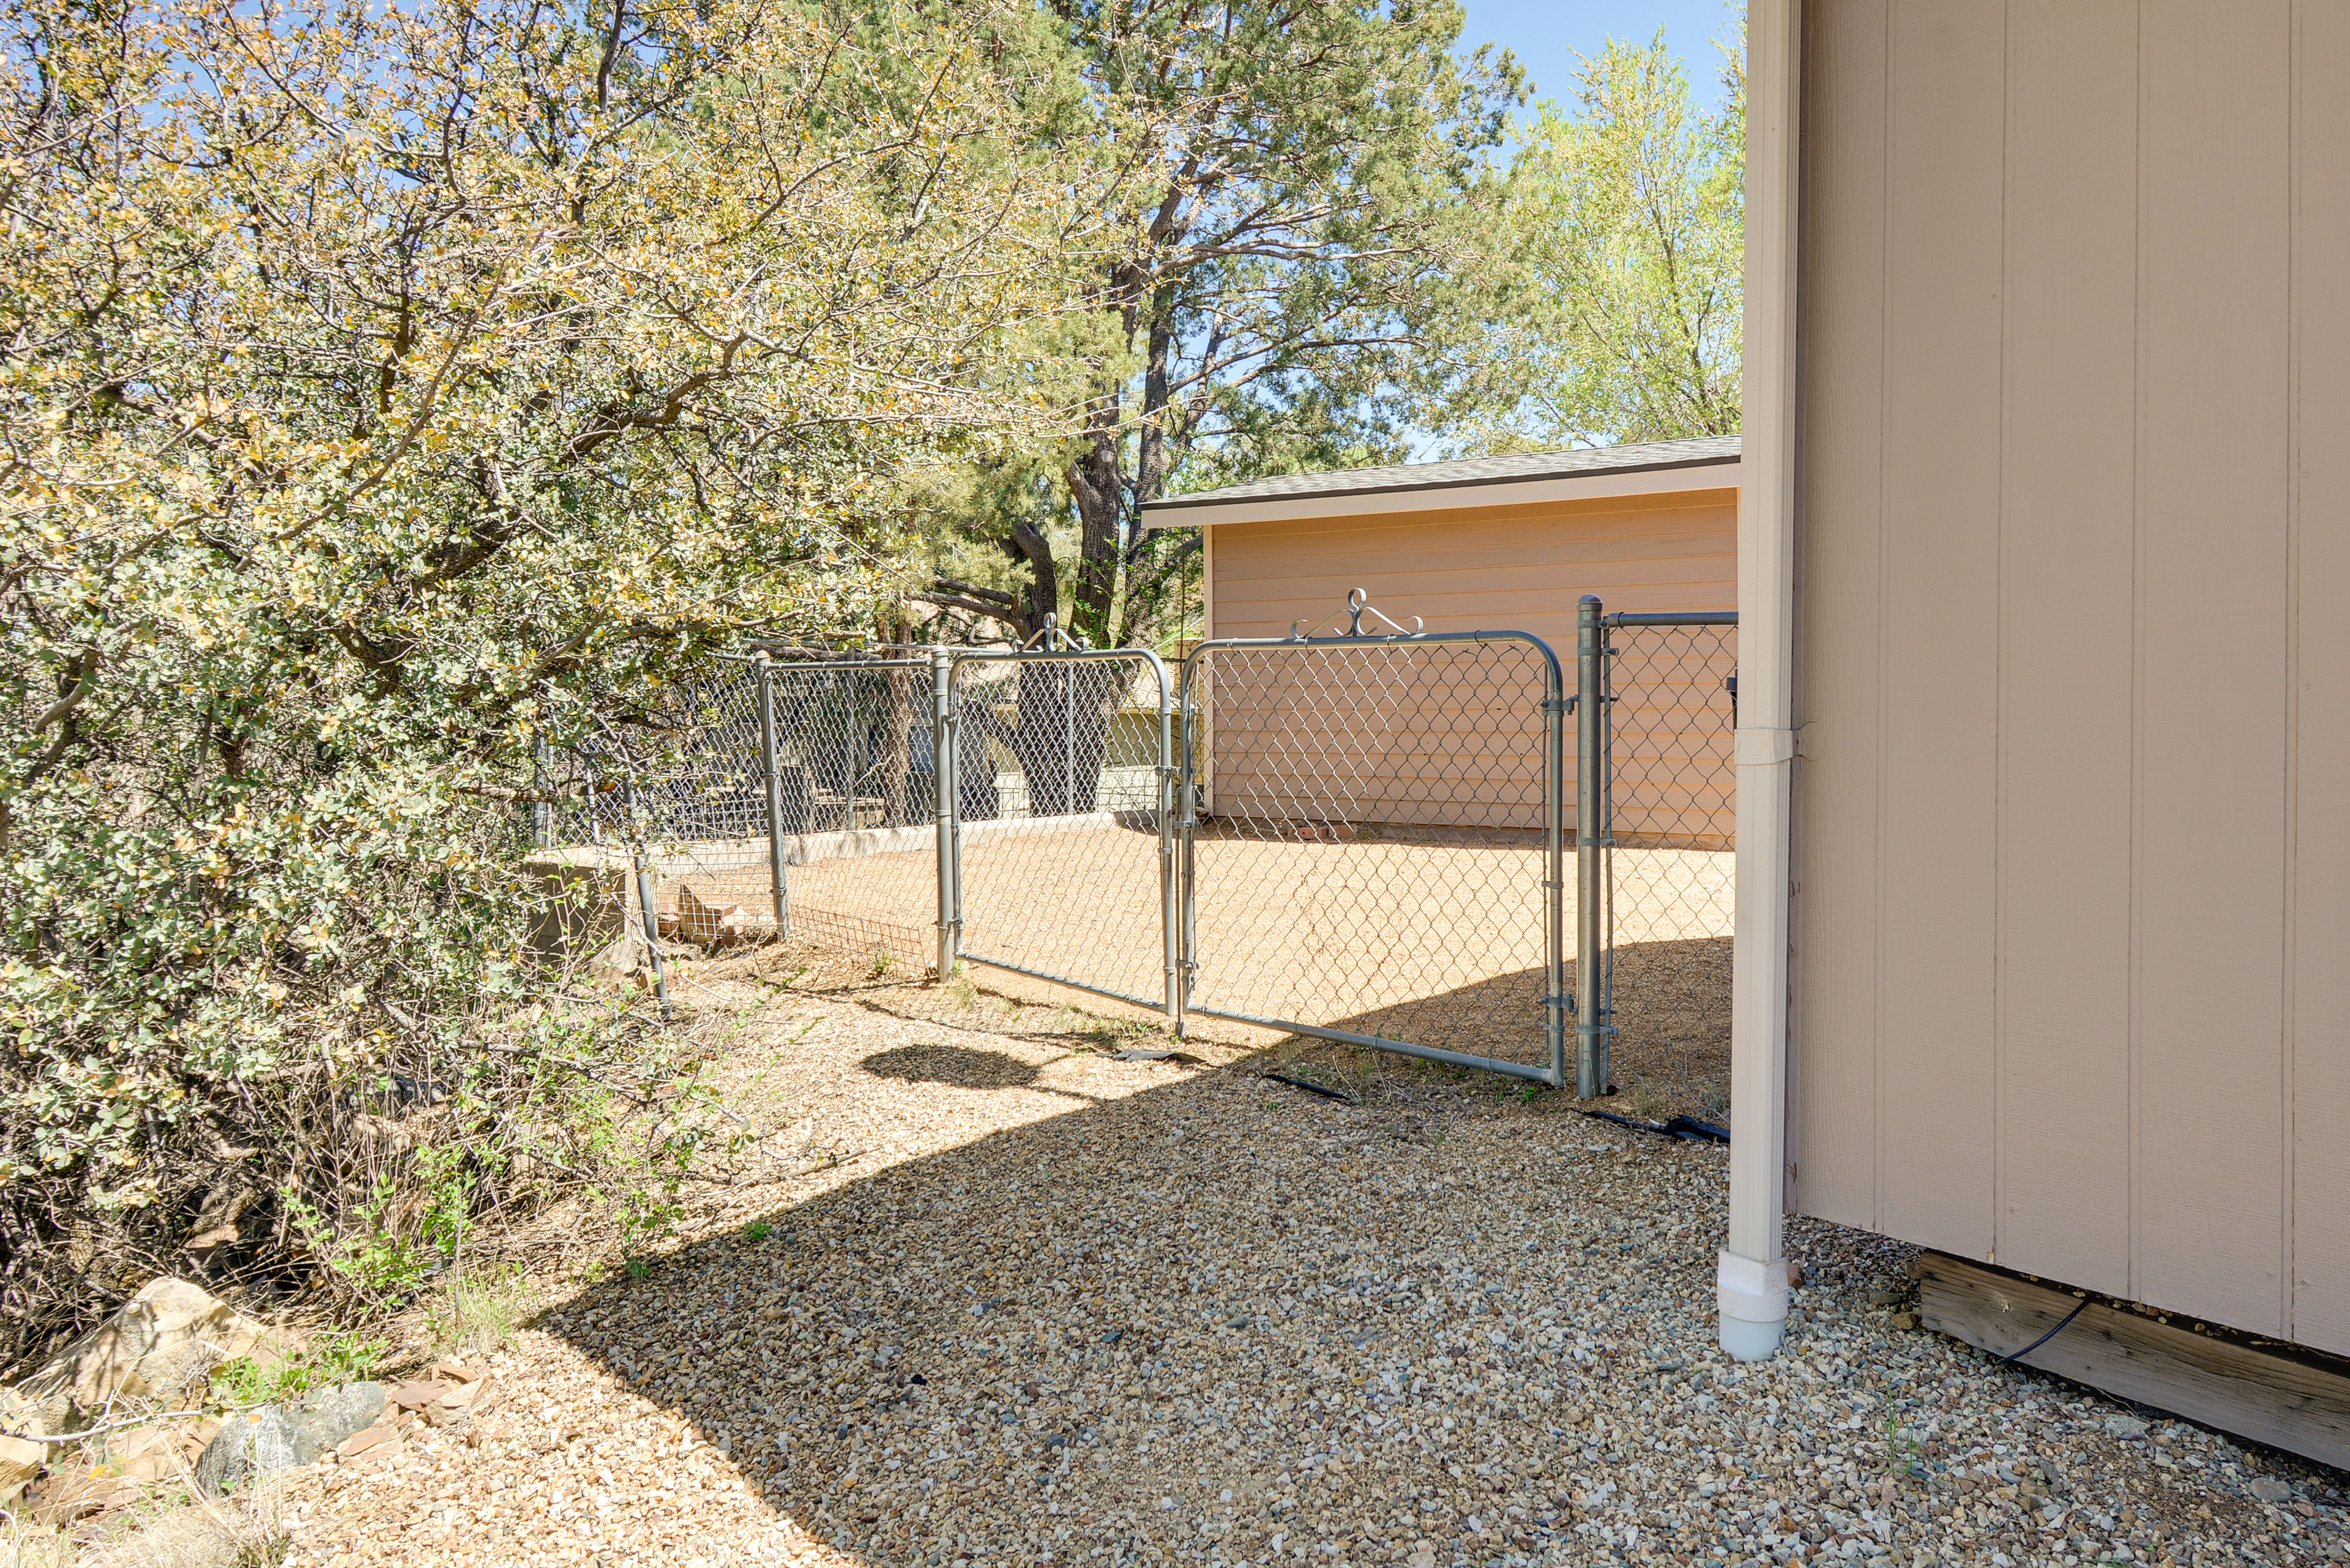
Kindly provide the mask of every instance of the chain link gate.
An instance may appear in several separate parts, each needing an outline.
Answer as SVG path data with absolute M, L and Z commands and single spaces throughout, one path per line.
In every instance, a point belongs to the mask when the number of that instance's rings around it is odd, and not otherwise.
M 1170 674 L 1155 652 L 1125 649 L 959 652 L 940 657 L 938 691 L 948 754 L 941 774 L 969 781 L 954 798 L 941 795 L 947 823 L 939 866 L 938 969 L 946 975 L 958 959 L 1046 980 L 1172 1014 L 1176 953 L 1170 822 L 1172 713 Z
M 1409 633 L 1367 606 L 1357 589 L 1347 621 L 1324 635 L 1209 640 L 1185 659 L 1178 690 L 1158 656 L 1142 649 L 931 650 L 925 658 L 752 659 L 661 695 L 643 752 L 592 750 L 570 758 L 589 808 L 577 826 L 658 875 L 662 932 L 702 942 L 804 935 L 951 969 L 961 959 L 1110 996 L 1172 1017 L 1215 1016 L 1565 1085 L 1570 1008 L 1577 1095 L 1609 1093 L 1611 1056 L 1679 1074 L 1726 1051 L 1734 904 L 1735 613 L 1613 613 L 1582 600 L 1574 691 L 1548 644 L 1528 632 Z M 1565 867 L 1568 832 L 1576 840 L 1572 944 Z M 1572 775 L 1564 736 L 1568 714 L 1578 721 Z
M 1611 1053 L 1693 1086 L 1706 1062 L 1728 1058 L 1735 888 L 1736 612 L 1607 612 L 1595 597 L 1583 600 L 1581 638 L 1597 665 L 1589 685 L 1606 699 L 1584 706 L 1597 808 L 1596 906 L 1599 985 L 1587 1011 L 1595 1046 L 1586 1084 L 1610 1087 Z
M 1409 633 L 1367 606 L 1357 589 L 1344 634 L 1204 642 L 1184 662 L 1180 833 L 1181 952 L 1176 1015 L 1223 1018 L 1559 1085 L 1565 1081 L 1566 989 L 1562 833 L 1565 697 L 1558 659 L 1539 637 L 1517 632 Z M 1392 636 L 1362 630 L 1366 614 L 1393 628 Z

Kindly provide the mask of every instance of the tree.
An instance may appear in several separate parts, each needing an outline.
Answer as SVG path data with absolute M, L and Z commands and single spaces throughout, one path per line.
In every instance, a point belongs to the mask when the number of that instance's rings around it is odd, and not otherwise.
M 265 0 L 10 0 L 0 13 L 0 270 L 10 281 L 0 372 L 0 1025 L 16 1044 L 0 1071 L 0 1165 L 10 1314 L 22 1323 L 92 1267 L 87 1238 L 146 1224 L 141 1255 L 166 1255 L 221 1147 L 242 1144 L 286 1231 L 303 1211 L 354 1224 L 349 1173 L 268 1118 L 300 1102 L 332 1109 L 406 1052 L 457 1053 L 536 992 L 521 948 L 532 902 L 507 803 L 530 794 L 535 746 L 598 736 L 650 750 L 676 675 L 715 641 L 830 631 L 884 597 L 903 544 L 893 474 L 921 453 L 999 440 L 1022 411 L 988 380 L 1007 327 L 1055 304 L 1035 260 L 1063 246 L 1059 190 L 1032 177 L 1014 92 L 990 64 L 987 7 L 941 21 L 910 5 L 705 0 L 692 7 L 500 0 L 283 10 Z M 635 1024 L 579 1023 L 559 1009 L 501 1038 L 586 1029 L 569 1053 L 611 1045 Z
M 1743 49 L 1725 50 L 1726 107 L 1711 118 L 1693 107 L 1686 73 L 1659 34 L 1645 47 L 1613 41 L 1583 66 L 1569 106 L 1544 103 L 1511 167 L 1507 198 L 1492 234 L 1500 254 L 1491 274 L 1470 273 L 1451 296 L 1452 327 L 1430 358 L 1424 419 L 1454 454 L 1736 433 L 1740 422 L 1743 148 Z
M 1076 205 L 1098 215 L 1100 238 L 1081 255 L 1080 299 L 1091 329 L 1064 324 L 1049 347 L 1076 408 L 1070 434 L 968 474 L 946 503 L 964 534 L 986 540 L 1005 573 L 943 573 L 918 597 L 1033 635 L 1048 614 L 1097 645 L 1125 641 L 1159 612 L 1199 539 L 1141 532 L 1139 508 L 1176 484 L 1395 455 L 1396 358 L 1415 341 L 1415 318 L 1449 259 L 1463 255 L 1485 150 L 1496 145 L 1519 76 L 1508 56 L 1455 57 L 1463 13 L 1450 0 L 1236 0 L 1204 6 L 1181 0 L 1052 0 L 1045 9 L 1079 80 L 1043 120 L 1047 142 L 1072 171 Z

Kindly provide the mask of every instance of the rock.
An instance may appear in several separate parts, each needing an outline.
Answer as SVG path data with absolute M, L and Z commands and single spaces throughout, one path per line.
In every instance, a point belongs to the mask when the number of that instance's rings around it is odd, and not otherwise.
M 740 903 L 712 904 L 696 894 L 690 885 L 680 884 L 674 932 L 683 940 L 705 946 L 732 947 L 751 941 L 773 929 L 772 916 L 764 919 L 748 912 Z
M 650 948 L 642 936 L 633 929 L 623 932 L 589 961 L 588 969 L 596 980 L 617 982 L 633 976 L 649 964 Z
M 386 1408 L 386 1390 L 380 1383 L 367 1382 L 343 1385 L 314 1392 L 294 1406 L 273 1406 L 225 1425 L 199 1457 L 193 1477 L 201 1490 L 215 1494 L 232 1491 L 255 1474 L 293 1469 L 314 1462 L 371 1426 Z
M 380 1422 L 346 1438 L 335 1450 L 338 1458 L 346 1460 L 355 1459 L 398 1440 L 398 1429 L 392 1425 Z
M 387 1403 L 402 1410 L 420 1410 L 437 1399 L 452 1386 L 447 1379 L 434 1379 L 424 1381 L 407 1381 L 388 1390 Z
M 197 1285 L 166 1276 L 151 1282 L 105 1324 L 62 1352 L 18 1389 L 19 1397 L 36 1403 L 64 1393 L 83 1411 L 101 1410 L 111 1399 L 172 1398 L 218 1364 L 246 1355 L 262 1339 L 265 1326 L 242 1315 Z
M 0 1437 L 0 1504 L 13 1501 L 36 1477 L 46 1461 L 49 1450 L 46 1446 L 15 1438 Z
M 2107 1431 L 2115 1437 L 2126 1439 L 2145 1438 L 2149 1425 L 2145 1419 L 2127 1416 L 2114 1416 L 2106 1418 L 2105 1425 Z
M 2247 1489 L 2252 1497 L 2262 1502 L 2280 1505 L 2291 1502 L 2294 1495 L 2293 1486 L 2281 1479 L 2271 1477 L 2255 1477 L 2247 1483 Z
M 487 1386 L 486 1379 L 477 1374 L 467 1381 L 452 1385 L 422 1408 L 421 1413 L 428 1423 L 435 1427 L 456 1426 L 465 1422 Z

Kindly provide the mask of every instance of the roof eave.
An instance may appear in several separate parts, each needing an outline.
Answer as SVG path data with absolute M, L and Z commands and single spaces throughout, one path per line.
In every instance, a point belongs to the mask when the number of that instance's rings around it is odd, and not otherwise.
M 1724 458 L 1648 465 L 1596 472 L 1526 478 L 1486 478 L 1430 483 L 1424 482 L 1295 494 L 1214 500 L 1209 495 L 1174 497 L 1146 504 L 1141 510 L 1146 530 L 1230 524 L 1456 510 L 1467 507 L 1510 506 L 1735 488 L 1741 483 L 1742 459 Z

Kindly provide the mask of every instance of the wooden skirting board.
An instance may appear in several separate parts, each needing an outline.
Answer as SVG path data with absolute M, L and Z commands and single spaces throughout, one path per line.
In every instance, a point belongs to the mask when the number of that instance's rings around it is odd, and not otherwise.
M 2092 1299 L 2073 1322 L 2017 1362 L 2337 1468 L 2350 1469 L 2350 1376 L 2308 1359 L 2168 1324 Z M 1922 1323 L 1999 1356 L 2010 1355 L 2040 1339 L 2081 1304 L 2082 1296 L 1943 1254 L 1926 1251 L 1918 1261 Z

